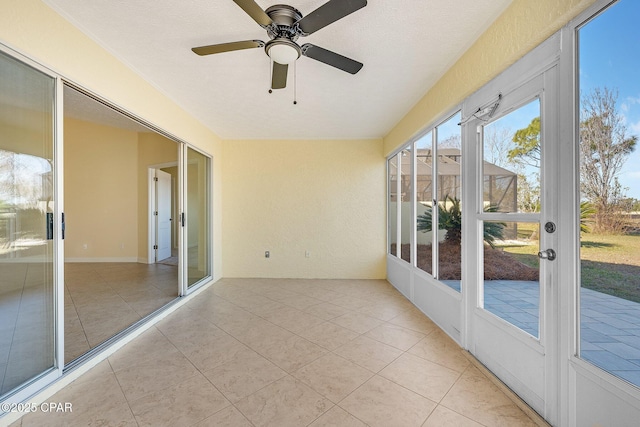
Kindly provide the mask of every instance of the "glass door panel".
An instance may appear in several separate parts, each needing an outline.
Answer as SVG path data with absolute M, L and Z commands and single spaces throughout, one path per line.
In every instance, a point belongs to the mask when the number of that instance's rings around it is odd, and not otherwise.
M 482 215 L 486 218 L 482 223 L 484 308 L 488 311 L 535 337 L 539 339 L 540 300 L 539 264 L 537 255 L 539 251 L 540 176 L 541 167 L 540 120 L 540 100 L 537 98 L 486 125 L 483 130 L 482 193 Z M 509 214 L 519 214 L 527 220 L 522 222 L 508 221 Z
M 28 66 L 0 53 L 0 398 L 15 389 L 55 367 L 54 242 L 53 238 L 54 198 L 53 186 L 54 168 L 54 102 L 55 80 Z
M 187 283 L 189 287 L 211 275 L 210 244 L 210 203 L 209 199 L 210 171 L 210 159 L 197 151 L 187 147 L 186 166 L 186 233 Z
M 482 307 L 486 310 L 535 337 L 539 338 L 540 281 L 539 276 L 539 222 L 517 222 L 483 221 L 483 230 L 485 238 L 483 263 L 484 273 L 483 289 L 484 291 Z M 490 241 L 491 245 L 485 242 Z

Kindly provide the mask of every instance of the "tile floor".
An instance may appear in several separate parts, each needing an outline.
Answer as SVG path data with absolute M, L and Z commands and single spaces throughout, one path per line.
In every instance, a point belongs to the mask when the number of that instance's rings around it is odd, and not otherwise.
M 309 280 L 225 279 L 219 281 L 48 400 L 73 403 L 73 412 L 54 414 L 34 413 L 24 417 L 12 426 L 83 426 L 87 425 L 152 426 L 419 426 L 532 426 L 537 425 L 466 358 L 459 347 L 384 280 Z
M 178 294 L 178 267 L 173 265 L 128 263 L 65 263 L 65 364 L 74 359 L 176 298 Z

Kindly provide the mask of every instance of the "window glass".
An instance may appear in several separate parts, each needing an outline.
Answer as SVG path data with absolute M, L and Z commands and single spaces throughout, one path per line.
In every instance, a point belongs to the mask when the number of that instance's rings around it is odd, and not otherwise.
M 638 77 L 638 59 L 640 55 L 640 36 L 637 30 L 637 23 L 640 18 L 640 3 L 633 0 L 620 0 L 579 30 L 579 59 L 580 113 L 579 120 L 580 176 L 581 199 L 579 208 L 580 216 L 580 357 L 598 367 L 640 387 L 640 151 L 636 148 L 640 133 L 640 81 Z
M 429 132 L 418 140 L 415 144 L 416 158 L 416 203 L 417 225 L 416 242 L 417 240 L 417 267 L 426 272 L 432 275 L 433 265 L 433 234 L 431 222 L 432 218 L 433 194 L 433 132 Z
M 437 176 L 436 185 L 438 226 L 437 239 L 438 243 L 437 278 L 451 287 L 459 291 L 461 278 L 461 249 L 462 227 L 462 213 L 461 160 L 462 156 L 461 147 L 461 129 L 459 124 L 461 120 L 461 114 L 457 113 L 436 128 L 437 160 L 436 166 Z

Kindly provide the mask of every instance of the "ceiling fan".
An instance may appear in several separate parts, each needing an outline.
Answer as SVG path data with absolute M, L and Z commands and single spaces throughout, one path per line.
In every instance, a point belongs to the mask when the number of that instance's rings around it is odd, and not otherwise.
M 299 11 L 291 6 L 278 4 L 264 10 L 253 0 L 232 0 L 239 6 L 266 31 L 270 39 L 266 43 L 260 40 L 249 40 L 196 47 L 192 48 L 193 52 L 201 56 L 239 50 L 264 47 L 266 53 L 273 61 L 271 89 L 280 89 L 286 87 L 287 74 L 289 64 L 293 63 L 302 55 L 355 75 L 363 67 L 362 63 L 309 43 L 300 46 L 296 42 L 300 36 L 307 36 L 356 11 L 367 5 L 367 0 L 330 0 L 314 11 L 303 17 Z

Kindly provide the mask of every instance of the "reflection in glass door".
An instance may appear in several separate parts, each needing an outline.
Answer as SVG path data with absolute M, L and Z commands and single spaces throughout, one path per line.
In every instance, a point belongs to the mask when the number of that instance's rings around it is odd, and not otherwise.
M 210 232 L 210 212 L 209 208 L 210 180 L 210 159 L 204 155 L 187 146 L 186 163 L 186 217 L 185 221 L 186 245 L 187 286 L 190 287 L 211 275 Z
M 54 175 L 54 101 L 55 79 L 0 53 L 0 398 L 55 367 L 54 238 L 53 228 L 55 207 L 53 179 Z

